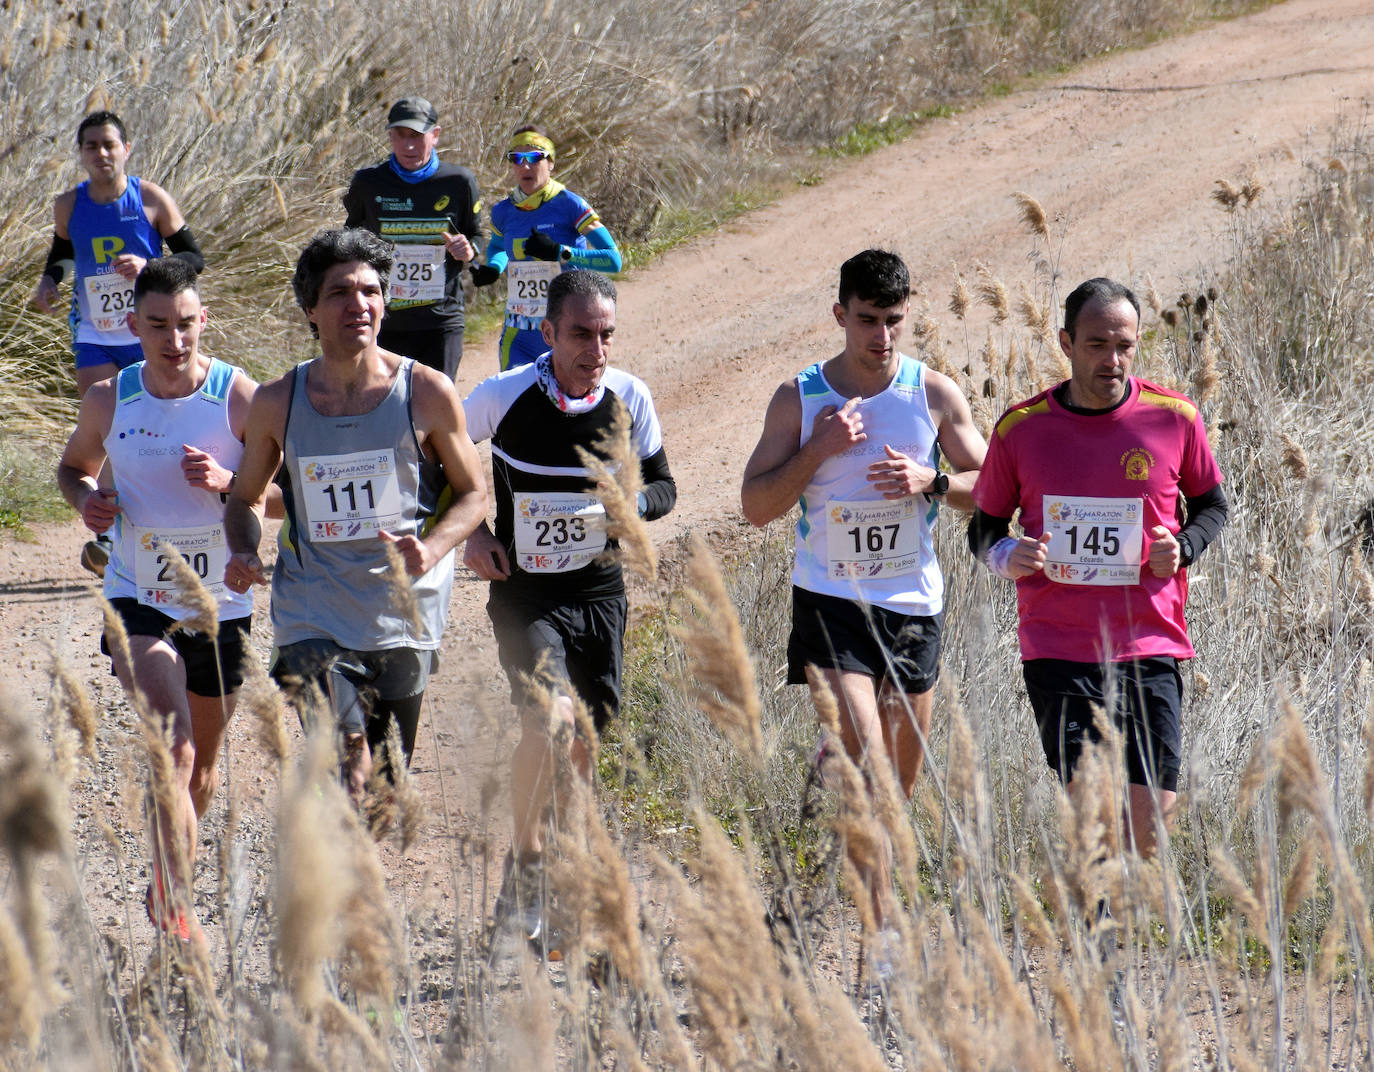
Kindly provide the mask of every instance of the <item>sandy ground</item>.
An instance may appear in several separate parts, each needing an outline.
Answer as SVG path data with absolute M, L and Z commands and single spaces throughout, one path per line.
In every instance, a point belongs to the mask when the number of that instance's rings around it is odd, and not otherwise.
M 1290 189 L 1304 167 L 1325 165 L 1334 128 L 1342 121 L 1363 122 L 1374 88 L 1374 13 L 1366 0 L 1295 0 L 1272 9 L 1128 54 L 1113 56 L 948 119 L 934 120 L 905 143 L 831 170 L 823 181 L 670 254 L 622 283 L 614 362 L 646 379 L 655 395 L 679 492 L 678 509 L 652 528 L 665 546 L 691 530 L 727 543 L 742 530 L 737 487 L 770 394 L 782 380 L 840 345 L 830 310 L 840 261 L 874 243 L 900 251 L 911 266 L 918 296 L 962 354 L 964 331 L 945 310 L 956 264 L 970 278 L 978 261 L 1011 286 L 1034 282 L 1032 244 L 1010 195 L 1021 190 L 1037 198 L 1052 219 L 1047 258 L 1057 269 L 1059 298 L 1081 279 L 1106 273 L 1143 286 L 1147 273 L 1168 297 L 1195 286 L 1225 263 L 1229 217 L 1210 200 L 1215 180 L 1254 177 L 1264 184 L 1266 201 Z M 120 695 L 96 651 L 98 615 L 76 555 L 84 536 L 74 523 L 40 527 L 35 542 L 0 542 L 0 683 L 19 706 L 40 710 L 49 691 L 47 646 L 53 645 L 108 709 Z M 484 614 L 482 586 L 460 570 L 441 672 L 430 689 L 430 729 L 422 728 L 415 770 L 427 795 L 437 795 L 440 772 L 452 805 L 473 812 L 480 777 L 468 760 L 498 747 L 489 722 L 472 716 L 482 702 L 500 717 L 504 692 Z M 248 729 L 240 721 L 231 735 L 230 756 L 250 820 L 262 765 Z M 91 875 L 87 888 L 96 921 L 114 918 L 119 889 L 140 895 L 142 879 Z M 464 391 L 497 365 L 493 345 L 471 348 L 459 380 Z M 108 767 L 89 786 L 92 799 L 116 793 L 123 774 Z M 980 308 L 967 327 L 976 351 L 991 321 Z M 78 824 L 85 830 L 90 810 L 78 800 Z M 137 840 L 126 840 L 131 860 L 138 860 Z M 268 635 L 261 606 L 259 640 Z M 411 876 L 426 870 L 423 854 Z

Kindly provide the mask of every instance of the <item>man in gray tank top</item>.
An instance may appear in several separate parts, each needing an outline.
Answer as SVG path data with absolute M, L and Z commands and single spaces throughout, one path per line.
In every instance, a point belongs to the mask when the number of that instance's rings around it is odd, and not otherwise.
M 377 346 L 393 259 L 390 245 L 363 229 L 321 231 L 305 248 L 296 267 L 292 288 L 320 344 L 322 354 L 261 388 L 248 415 L 243 461 L 224 517 L 231 555 L 224 578 L 232 591 L 268 581 L 257 552 L 261 540 L 260 503 L 278 469 L 286 514 L 272 580 L 272 616 L 278 657 L 272 671 L 307 720 L 310 696 L 323 695 L 344 739 L 343 781 L 355 802 L 361 801 L 376 751 L 395 720 L 408 764 L 427 680 L 442 637 L 453 576 L 453 551 L 485 516 L 487 497 L 478 454 L 467 433 L 461 401 L 447 376 Z M 399 552 L 411 581 L 414 609 L 394 591 L 387 569 L 387 542 Z

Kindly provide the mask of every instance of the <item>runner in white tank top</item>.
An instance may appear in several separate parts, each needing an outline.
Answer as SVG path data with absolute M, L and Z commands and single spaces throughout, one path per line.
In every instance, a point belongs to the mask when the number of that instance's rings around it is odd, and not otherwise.
M 922 764 L 938 662 L 944 588 L 931 543 L 931 528 L 941 501 L 965 511 L 986 446 L 955 383 L 896 349 L 909 309 L 910 275 L 900 258 L 883 250 L 866 250 L 843 264 L 834 316 L 845 334 L 845 350 L 781 385 L 770 403 L 760 439 L 743 474 L 742 505 L 749 522 L 762 526 L 799 506 L 788 680 L 831 695 L 839 705 L 841 737 L 849 756 L 860 765 L 885 755 L 908 797 Z M 876 867 L 856 858 L 881 933 L 873 937 L 868 964 L 880 977 L 893 968 L 889 947 L 897 944 L 885 928 L 894 906 L 888 845 Z M 950 462 L 950 473 L 941 472 L 941 453 Z
M 238 369 L 200 353 L 197 344 L 207 317 L 197 292 L 195 270 L 181 259 L 150 260 L 136 280 L 131 326 L 143 346 L 144 360 L 91 387 L 58 468 L 58 486 L 92 532 L 114 531 L 115 545 L 105 577 L 105 595 L 123 622 L 129 658 L 112 654 L 113 666 L 127 692 L 145 697 L 149 715 L 170 723 L 175 782 L 169 805 L 159 807 L 153 832 L 153 862 L 146 903 L 152 921 L 184 941 L 204 941 L 190 905 L 197 821 L 205 813 L 217 782 L 216 762 L 226 724 L 234 709 L 252 608 L 251 595 L 226 589 L 223 576 L 227 556 L 222 507 L 241 455 L 245 421 L 256 384 Z M 179 594 L 172 567 L 178 551 L 219 605 L 213 615 L 200 614 Z M 114 489 L 102 490 L 96 481 L 108 457 Z M 101 645 L 106 652 L 122 653 L 122 645 L 107 638 Z

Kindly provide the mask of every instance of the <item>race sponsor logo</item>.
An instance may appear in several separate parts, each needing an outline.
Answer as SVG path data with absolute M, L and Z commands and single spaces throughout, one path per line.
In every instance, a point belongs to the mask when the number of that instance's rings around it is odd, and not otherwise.
M 392 452 L 388 450 L 367 458 L 363 458 L 353 455 L 340 459 L 325 458 L 311 461 L 302 466 L 304 478 L 307 482 L 326 482 L 336 480 L 344 480 L 361 475 L 374 475 L 390 473 L 393 462 Z

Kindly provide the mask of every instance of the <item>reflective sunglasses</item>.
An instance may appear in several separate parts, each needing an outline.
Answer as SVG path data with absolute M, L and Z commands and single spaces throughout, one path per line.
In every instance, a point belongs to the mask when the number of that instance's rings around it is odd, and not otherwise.
M 541 161 L 547 158 L 547 154 L 538 150 L 530 150 L 528 151 L 512 151 L 507 153 L 506 157 L 509 162 L 518 166 L 535 166 Z

